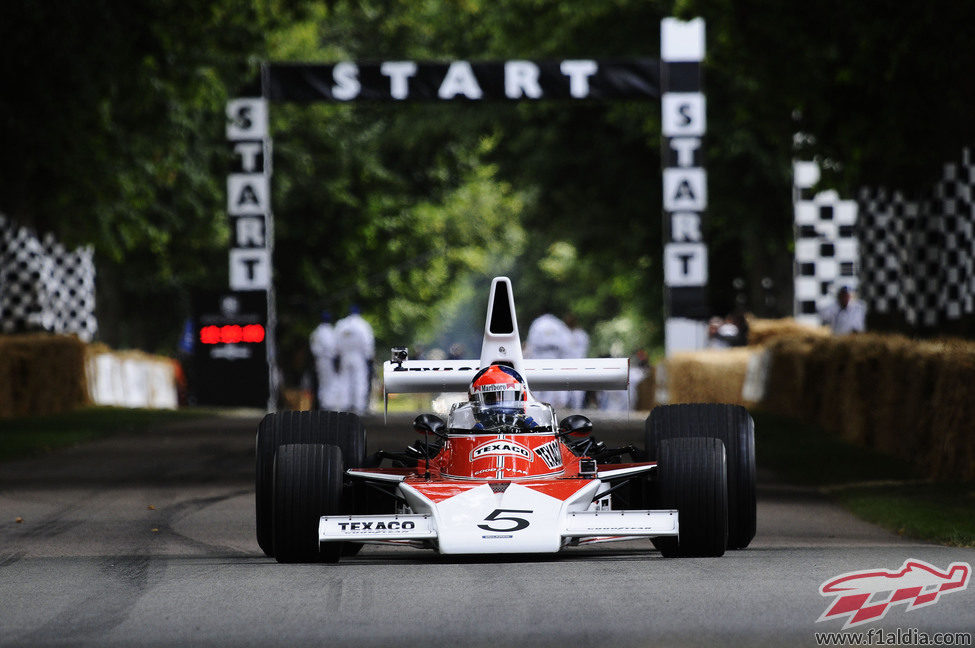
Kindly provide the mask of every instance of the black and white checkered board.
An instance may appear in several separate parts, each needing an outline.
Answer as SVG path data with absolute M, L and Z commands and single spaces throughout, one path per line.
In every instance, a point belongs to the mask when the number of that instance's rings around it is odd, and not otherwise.
M 842 200 L 835 191 L 819 192 L 810 199 L 807 195 L 809 189 L 818 180 L 818 169 L 803 175 L 797 168 L 794 211 L 795 221 L 794 313 L 797 320 L 814 325 L 821 324 L 818 312 L 832 300 L 839 286 L 844 285 L 854 290 L 858 288 L 859 249 L 855 233 L 857 218 L 857 205 L 854 201 Z M 801 163 L 808 168 L 811 163 Z
M 95 274 L 92 248 L 86 247 L 68 251 L 49 234 L 41 241 L 27 228 L 17 226 L 0 215 L 0 332 L 9 333 L 40 330 L 58 333 L 76 333 L 83 341 L 91 341 L 97 329 L 95 314 Z
M 891 193 L 876 189 L 862 189 L 858 199 L 861 217 L 857 230 L 861 251 L 861 295 L 870 310 L 879 313 L 899 315 L 912 327 L 935 327 L 944 321 L 957 320 L 975 314 L 975 177 L 975 169 L 970 150 L 965 149 L 959 163 L 946 163 L 941 179 L 927 195 L 918 200 L 909 200 L 898 192 Z

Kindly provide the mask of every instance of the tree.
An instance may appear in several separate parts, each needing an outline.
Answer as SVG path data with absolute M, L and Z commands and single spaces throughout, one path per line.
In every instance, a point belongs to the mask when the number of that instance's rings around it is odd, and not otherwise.
M 254 75 L 256 61 L 265 56 L 263 31 L 294 15 L 279 1 L 147 2 L 104 0 L 40 3 L 11 0 L 0 7 L 0 74 L 5 90 L 0 101 L 0 123 L 5 149 L 0 165 L 0 211 L 41 232 L 51 231 L 68 244 L 93 243 L 97 252 L 98 300 L 102 337 L 114 344 L 170 348 L 178 331 L 180 310 L 186 314 L 188 286 L 212 286 L 225 281 L 211 273 L 215 263 L 225 266 L 227 233 L 222 180 L 230 161 L 223 138 L 223 108 L 230 88 L 235 90 Z
M 975 85 L 963 81 L 975 62 L 975 49 L 959 26 L 975 20 L 975 4 L 949 1 L 907 4 L 890 0 L 871 0 L 863 2 L 769 3 L 756 0 L 687 1 L 677 3 L 680 16 L 704 16 L 707 26 L 708 51 L 705 72 L 709 111 L 708 167 L 711 186 L 711 260 L 734 259 L 750 282 L 753 304 L 761 301 L 760 279 L 768 276 L 776 282 L 783 315 L 791 310 L 792 251 L 791 160 L 817 158 L 825 170 L 822 184 L 851 197 L 862 186 L 884 186 L 914 193 L 928 187 L 946 161 L 955 159 L 964 143 L 975 142 L 975 121 L 968 116 L 975 101 Z M 717 300 L 731 300 L 730 290 Z

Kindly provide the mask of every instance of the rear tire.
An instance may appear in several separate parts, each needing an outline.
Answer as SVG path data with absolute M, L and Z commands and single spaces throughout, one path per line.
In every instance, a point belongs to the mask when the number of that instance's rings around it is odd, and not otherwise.
M 722 441 L 713 438 L 697 437 L 690 438 L 665 439 L 659 443 L 658 469 L 659 508 L 678 510 L 679 536 L 654 538 L 653 544 L 666 557 L 719 557 L 724 554 L 728 535 L 728 498 L 725 450 Z
M 707 437 L 720 439 L 725 445 L 727 460 L 729 512 L 729 549 L 742 549 L 748 546 L 756 534 L 757 521 L 756 504 L 756 473 L 754 423 L 744 406 L 706 403 L 702 404 L 680 404 L 659 406 L 653 409 L 645 424 L 646 448 L 651 460 L 655 460 L 659 442 L 665 439 L 693 437 Z
M 275 454 L 273 469 L 273 487 L 271 527 L 276 560 L 283 563 L 310 562 L 336 562 L 342 554 L 343 542 L 319 543 L 318 528 L 321 515 L 341 514 L 343 467 L 340 448 L 333 445 L 307 444 L 288 444 L 280 446 Z
M 335 445 L 340 449 L 344 465 L 349 468 L 361 467 L 365 463 L 366 453 L 366 436 L 361 422 L 357 414 L 346 412 L 316 411 L 284 411 L 266 415 L 259 425 L 256 442 L 255 510 L 257 541 L 263 552 L 270 557 L 275 555 L 271 531 L 272 483 L 275 450 L 281 445 L 310 443 Z M 352 513 L 354 496 L 351 487 L 345 496 L 347 508 Z

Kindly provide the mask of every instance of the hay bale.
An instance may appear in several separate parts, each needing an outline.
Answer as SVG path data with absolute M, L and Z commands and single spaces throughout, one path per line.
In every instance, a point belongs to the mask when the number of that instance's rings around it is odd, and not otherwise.
M 871 404 L 873 436 L 872 447 L 914 463 L 930 435 L 931 399 L 937 378 L 940 359 L 938 347 L 927 343 L 920 343 L 898 336 L 892 336 L 888 338 L 887 354 L 878 364 L 873 390 L 863 394 L 863 400 Z
M 975 383 L 975 343 L 959 340 L 920 342 L 896 335 L 864 334 L 838 337 L 776 338 L 768 345 L 772 355 L 768 389 L 762 407 L 770 411 L 812 420 L 852 442 L 879 450 L 911 462 L 926 476 L 940 479 L 975 480 L 975 405 L 971 385 Z
M 656 372 L 652 366 L 646 372 L 644 377 L 637 386 L 637 396 L 636 409 L 642 411 L 649 411 L 655 406 Z
M 25 416 L 63 412 L 85 405 L 89 403 L 85 369 L 85 345 L 76 336 L 42 334 L 0 336 L 0 395 L 0 416 Z
M 751 347 L 742 347 L 732 349 L 710 350 L 676 353 L 665 360 L 669 399 L 669 403 L 692 403 L 713 402 L 743 404 L 742 391 L 749 360 L 759 349 Z
M 312 395 L 310 391 L 304 389 L 292 388 L 285 388 L 281 390 L 281 396 L 283 404 L 283 409 L 287 410 L 302 411 L 308 411 L 312 409 L 313 401 Z
M 975 480 L 975 401 L 971 387 L 975 382 L 975 344 L 954 342 L 946 344 L 939 354 L 938 372 L 930 402 L 930 430 L 934 432 L 919 455 L 921 466 L 925 473 L 937 479 L 948 480 Z
M 21 384 L 21 374 L 29 359 L 29 354 L 22 344 L 15 344 L 10 336 L 0 336 L 0 417 L 11 417 L 17 415 L 17 407 L 20 400 L 19 393 L 19 388 Z
M 838 399 L 839 420 L 837 428 L 845 439 L 861 445 L 875 447 L 887 441 L 882 441 L 897 422 L 890 414 L 891 409 L 898 407 L 902 398 L 892 396 L 897 393 L 904 393 L 893 376 L 906 370 L 903 364 L 904 351 L 910 346 L 910 341 L 903 337 L 873 334 L 865 334 L 835 338 L 831 346 L 841 349 L 839 363 L 846 363 L 838 371 L 836 387 L 839 393 L 834 396 Z
M 764 399 L 760 405 L 762 409 L 782 415 L 803 418 L 808 417 L 805 406 L 807 399 L 806 390 L 808 361 L 816 338 L 798 338 L 782 337 L 772 341 L 768 346 L 771 357 L 769 366 L 768 383 Z
M 828 337 L 831 333 L 827 327 L 806 325 L 792 318 L 768 319 L 748 318 L 749 329 L 748 340 L 748 345 L 767 345 L 780 338 L 795 338 Z
M 815 343 L 809 361 L 809 381 L 808 385 L 810 400 L 808 404 L 812 420 L 825 429 L 835 433 L 842 433 L 846 412 L 840 412 L 841 402 L 845 402 L 845 394 L 847 389 L 845 372 L 850 360 L 850 344 L 844 344 L 842 339 L 823 338 Z

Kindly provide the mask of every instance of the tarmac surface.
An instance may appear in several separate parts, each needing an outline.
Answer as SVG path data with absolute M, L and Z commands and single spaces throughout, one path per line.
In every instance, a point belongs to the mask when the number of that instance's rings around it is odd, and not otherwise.
M 502 646 L 816 645 L 815 633 L 840 631 L 841 621 L 816 621 L 834 600 L 818 594 L 821 583 L 845 572 L 872 569 L 896 570 L 910 557 L 944 568 L 954 561 L 975 564 L 975 551 L 913 542 L 856 519 L 815 491 L 782 485 L 759 469 L 758 535 L 750 547 L 715 559 L 664 559 L 644 540 L 567 549 L 556 556 L 452 557 L 409 548 L 370 546 L 335 565 L 281 565 L 261 554 L 254 537 L 253 470 L 254 439 L 260 412 L 239 412 L 232 416 L 192 421 L 120 435 L 35 458 L 0 464 L 0 646 Z M 908 611 L 904 604 L 891 606 L 883 620 L 853 630 L 975 632 L 975 589 L 945 593 L 935 605 Z M 415 438 L 408 424 L 413 415 L 394 415 L 384 424 L 382 415 L 367 417 L 370 449 L 399 450 Z M 599 438 L 610 443 L 642 442 L 643 417 L 592 414 Z

